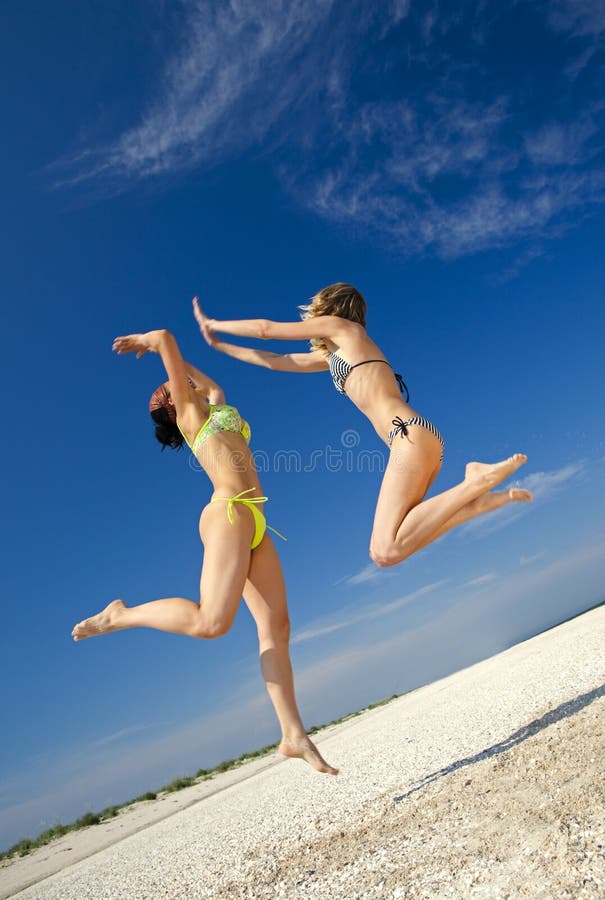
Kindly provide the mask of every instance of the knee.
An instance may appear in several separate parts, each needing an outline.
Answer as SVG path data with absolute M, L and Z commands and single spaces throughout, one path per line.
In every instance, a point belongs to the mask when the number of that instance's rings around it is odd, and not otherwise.
M 371 545 L 369 552 L 371 560 L 380 568 L 386 568 L 391 567 L 402 561 L 406 557 L 402 555 L 401 550 L 394 545 L 389 545 L 381 546 Z
M 220 637 L 227 633 L 231 628 L 232 622 L 225 618 L 219 617 L 211 619 L 205 619 L 201 617 L 195 625 L 192 632 L 193 637 L 201 639 L 215 639 Z
M 278 617 L 272 617 L 266 622 L 259 625 L 258 630 L 259 643 L 261 647 L 268 645 L 281 645 L 289 643 L 291 631 L 290 621 L 288 615 L 282 615 Z

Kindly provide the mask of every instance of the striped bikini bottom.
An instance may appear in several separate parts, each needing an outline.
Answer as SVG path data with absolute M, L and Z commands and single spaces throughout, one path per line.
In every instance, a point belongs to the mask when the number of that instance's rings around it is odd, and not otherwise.
M 439 431 L 432 422 L 421 416 L 416 416 L 403 420 L 398 416 L 392 420 L 393 427 L 388 435 L 388 443 L 391 448 L 393 440 L 398 433 L 402 438 L 407 437 L 410 441 L 408 426 L 413 425 L 418 425 L 430 431 L 440 442 L 442 449 L 441 460 L 443 460 L 444 444 L 443 438 Z

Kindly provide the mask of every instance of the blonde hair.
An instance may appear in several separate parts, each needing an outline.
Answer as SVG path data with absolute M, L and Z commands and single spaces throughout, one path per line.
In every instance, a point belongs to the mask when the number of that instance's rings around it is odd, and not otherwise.
M 338 316 L 360 324 L 366 328 L 366 302 L 361 293 L 350 284 L 338 282 L 325 287 L 313 296 L 309 304 L 299 306 L 303 320 L 313 317 L 322 316 Z M 310 341 L 312 348 L 328 353 L 328 349 L 324 339 L 320 338 L 315 338 Z

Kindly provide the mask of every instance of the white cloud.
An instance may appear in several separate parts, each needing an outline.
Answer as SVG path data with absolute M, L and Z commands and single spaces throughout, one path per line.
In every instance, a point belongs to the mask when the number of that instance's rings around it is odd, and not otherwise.
M 597 153 L 599 149 L 597 144 L 593 150 L 590 143 L 591 138 L 598 133 L 598 128 L 591 115 L 579 116 L 572 124 L 557 122 L 549 122 L 542 125 L 536 130 L 525 135 L 525 149 L 529 159 L 537 165 L 549 165 L 564 166 L 581 164 L 587 161 L 593 153 Z
M 602 0 L 580 0 L 549 0 L 547 7 L 547 17 L 550 24 L 556 30 L 568 32 L 577 36 L 598 36 L 605 32 L 605 6 Z
M 186 22 L 178 49 L 167 62 L 138 121 L 106 146 L 86 148 L 71 160 L 70 184 L 97 177 L 121 190 L 143 178 L 214 166 L 235 154 L 252 150 L 268 155 L 285 188 L 320 217 L 388 238 L 406 255 L 431 251 L 445 257 L 455 257 L 539 237 L 532 254 L 540 255 L 542 242 L 558 235 L 594 204 L 605 202 L 605 168 L 596 159 L 603 149 L 600 97 L 577 102 L 575 112 L 560 112 L 551 104 L 527 126 L 525 91 L 493 89 L 487 100 L 471 100 L 476 82 L 485 76 L 485 47 L 502 14 L 495 4 L 479 3 L 447 16 L 435 2 L 420 9 L 406 0 L 394 0 L 376 9 L 359 2 L 339 6 L 332 0 L 309 0 L 295 5 L 284 0 L 237 1 L 226 4 L 204 0 L 184 0 Z M 561 92 L 594 58 L 594 41 L 605 29 L 603 3 L 556 0 L 541 14 L 545 37 L 552 28 L 575 36 L 561 62 Z M 407 61 L 405 87 L 389 100 L 357 91 L 360 70 L 369 83 Z M 467 45 L 453 57 L 448 36 L 468 16 Z M 397 35 L 388 52 L 384 46 L 386 35 Z
M 210 3 L 205 0 L 185 0 L 186 21 L 178 51 L 167 63 L 155 86 L 155 93 L 137 124 L 126 131 L 112 144 L 82 152 L 75 161 L 82 167 L 80 173 L 72 178 L 71 182 L 96 177 L 127 180 L 160 175 L 219 161 L 226 152 L 258 144 L 285 111 L 289 111 L 311 91 L 316 80 L 310 47 L 334 0 L 308 0 L 303 4 L 288 3 L 284 0 L 257 0 L 253 2 Z
M 360 571 L 353 575 L 339 580 L 338 584 L 343 583 L 350 585 L 355 585 L 365 583 L 376 580 L 385 575 L 385 571 L 381 569 L 373 563 L 370 563 L 362 568 Z
M 547 499 L 557 493 L 572 482 L 576 481 L 586 472 L 586 461 L 579 461 L 549 472 L 535 472 L 519 480 L 518 486 L 528 490 L 533 494 L 534 502 Z
M 493 581 L 499 576 L 494 572 L 490 572 L 482 575 L 469 580 L 464 583 L 462 587 L 469 587 L 480 586 Z
M 605 543 L 577 549 L 570 554 L 533 571 L 522 570 L 510 573 L 495 585 L 491 584 L 482 591 L 460 592 L 453 603 L 434 611 L 433 615 L 418 626 L 386 634 L 382 640 L 352 644 L 343 652 L 326 657 L 324 653 L 296 672 L 297 690 L 306 703 L 322 704 L 327 683 L 335 694 L 346 684 L 358 692 L 369 688 L 377 696 L 388 694 L 387 684 L 396 685 L 396 690 L 407 690 L 411 685 L 434 679 L 438 670 L 445 672 L 498 651 L 528 632 L 532 633 L 576 613 L 598 601 L 602 591 L 605 556 Z
M 340 610 L 338 614 L 319 618 L 303 629 L 295 633 L 290 642 L 294 645 L 327 635 L 363 622 L 368 622 L 389 614 L 441 588 L 449 582 L 447 578 L 427 585 L 419 589 L 387 602 L 377 603 L 366 603 L 361 609 L 357 606 L 351 609 Z
M 93 742 L 93 746 L 99 747 L 122 740 L 122 739 L 139 733 L 151 727 L 151 725 L 141 724 L 130 726 L 98 739 Z
M 393 22 L 396 24 L 406 18 L 410 12 L 411 0 L 391 0 L 391 11 Z
M 539 560 L 544 558 L 546 554 L 545 550 L 540 552 L 529 556 L 522 555 L 519 560 L 519 564 L 522 566 L 530 565 Z

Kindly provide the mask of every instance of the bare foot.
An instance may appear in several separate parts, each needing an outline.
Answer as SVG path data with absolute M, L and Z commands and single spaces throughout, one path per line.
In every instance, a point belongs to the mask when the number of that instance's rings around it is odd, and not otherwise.
M 513 488 L 507 491 L 495 492 L 487 492 L 481 495 L 469 505 L 469 509 L 473 511 L 473 515 L 481 515 L 497 509 L 512 502 L 530 502 L 533 498 L 531 493 L 525 489 Z
M 486 464 L 475 462 L 471 462 L 466 466 L 465 475 L 465 481 L 470 482 L 480 482 L 486 485 L 486 489 L 492 488 L 499 484 L 511 475 L 522 465 L 527 461 L 527 456 L 523 454 L 518 453 L 501 462 L 494 464 Z
M 117 630 L 117 623 L 121 613 L 126 607 L 122 600 L 117 599 L 111 602 L 106 608 L 96 615 L 86 619 L 76 625 L 72 631 L 72 637 L 77 641 L 93 636 L 104 634 L 112 631 Z
M 316 747 L 306 734 L 296 739 L 291 739 L 283 738 L 278 748 L 278 752 L 287 757 L 292 758 L 301 758 L 319 772 L 325 773 L 333 775 L 337 775 L 339 770 L 334 768 L 327 763 L 323 758 Z
M 509 500 L 512 502 L 530 502 L 533 500 L 533 496 L 530 491 L 525 489 L 513 488 L 508 490 Z

